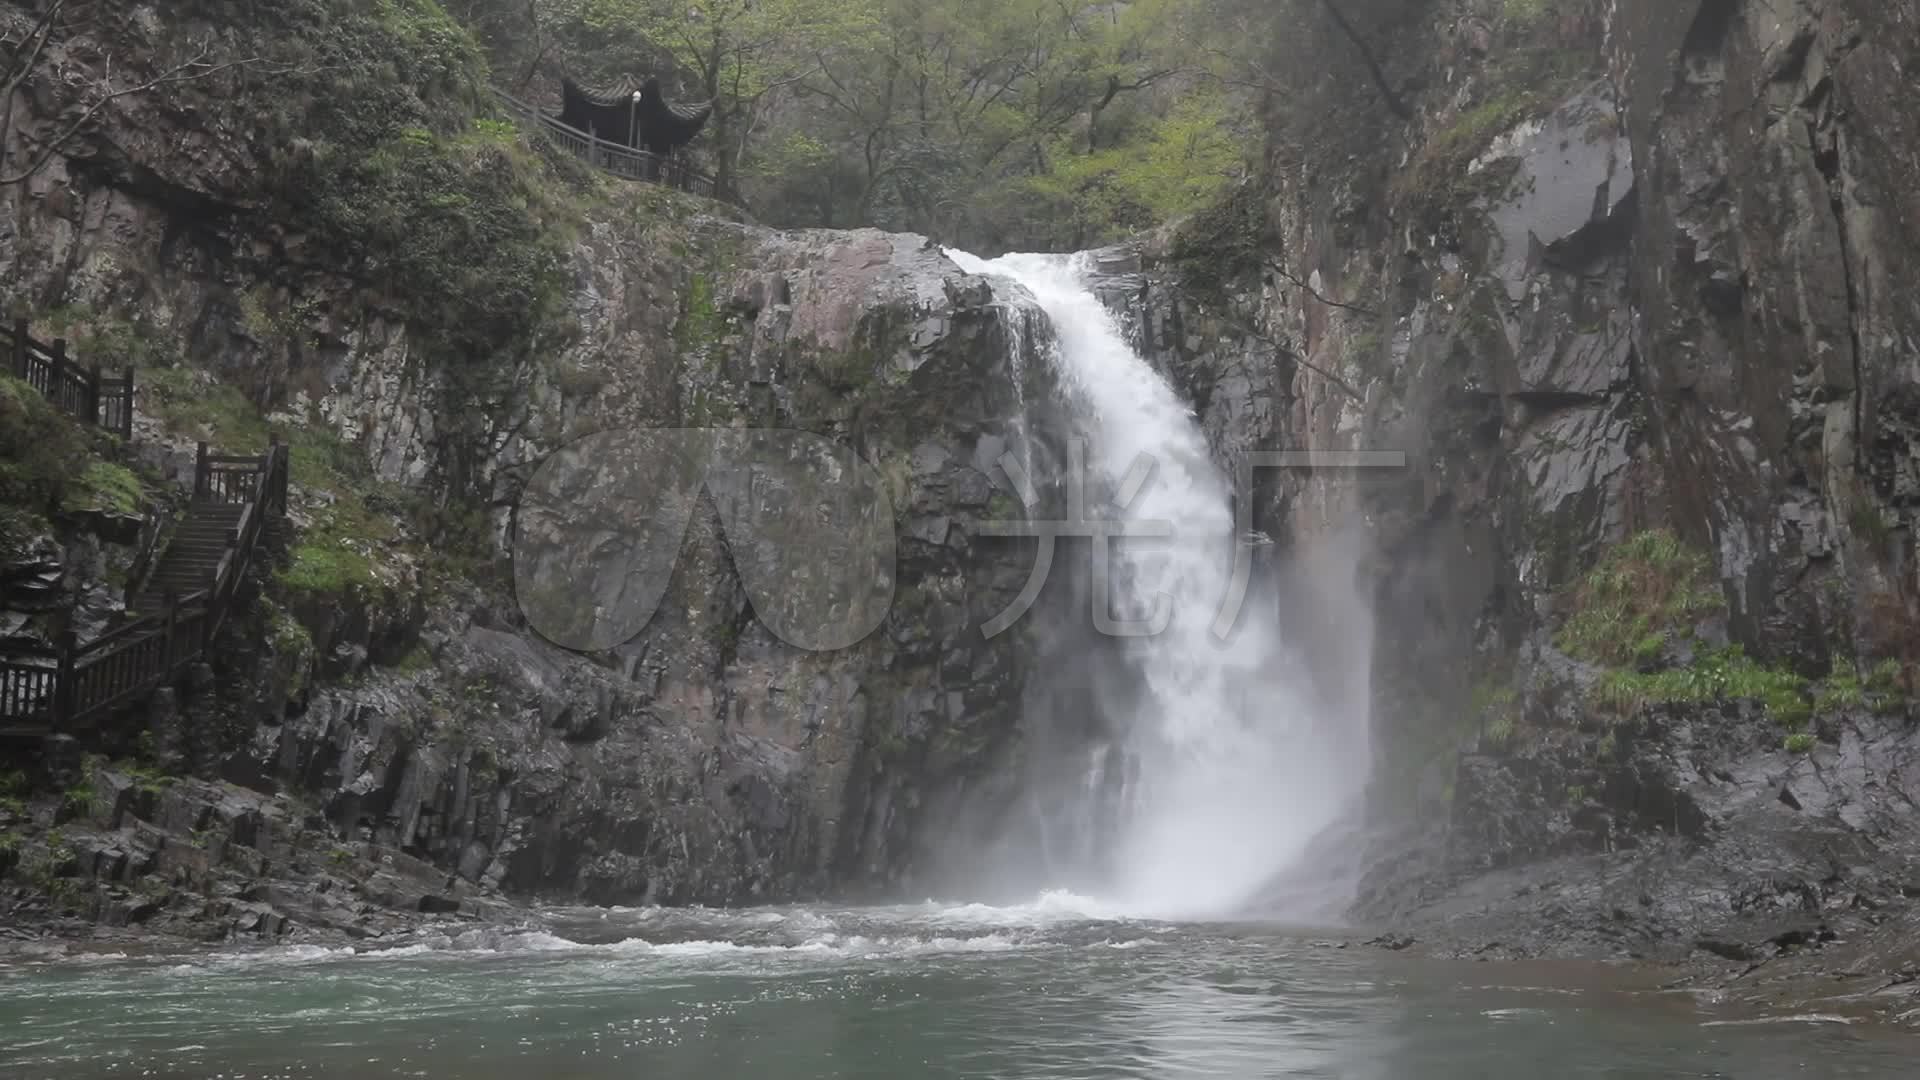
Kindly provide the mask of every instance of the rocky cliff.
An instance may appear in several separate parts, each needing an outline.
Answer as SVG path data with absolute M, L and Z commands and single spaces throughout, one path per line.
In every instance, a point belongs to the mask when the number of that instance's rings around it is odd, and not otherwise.
M 0 260 L 40 327 L 139 375 L 141 425 L 131 446 L 71 443 L 83 478 L 40 464 L 0 477 L 25 505 L 3 518 L 11 634 L 103 625 L 167 522 L 194 439 L 246 451 L 278 433 L 295 444 L 295 508 L 286 553 L 214 669 L 154 712 L 101 735 L 102 758 L 52 763 L 66 796 L 0 807 L 29 839 L 0 866 L 80 911 L 277 936 L 377 924 L 373 910 L 491 913 L 496 892 L 609 902 L 746 901 L 922 883 L 939 832 L 1003 801 L 1030 742 L 1017 705 L 1036 642 L 977 634 L 1026 574 L 977 532 L 998 503 L 987 474 L 1047 397 L 1028 331 L 918 237 L 773 232 L 672 194 L 599 182 L 489 117 L 470 44 L 428 5 L 297 1 L 271 10 L 200 0 L 167 21 L 139 6 L 57 42 L 11 105 L 19 156 L 58 151 L 7 197 Z M 1271 135 L 1259 175 L 1212 211 L 1102 256 L 1101 290 L 1195 407 L 1223 463 L 1243 449 L 1402 450 L 1406 468 L 1261 476 L 1253 524 L 1293 548 L 1359 523 L 1377 612 L 1374 792 L 1363 821 L 1356 917 L 1478 955 L 1622 955 L 1857 970 L 1870 989 L 1907 963 L 1920 836 L 1914 827 L 1920 299 L 1915 299 L 1920 133 L 1905 107 L 1920 63 L 1920 22 L 1908 6 L 1856 0 L 1369 0 L 1352 21 L 1381 78 L 1352 75 L 1354 42 L 1316 12 L 1274 47 L 1297 86 L 1264 114 Z M 886 621 L 853 649 L 822 653 L 789 642 L 807 603 L 761 612 L 774 575 L 820 573 L 788 598 L 834 597 L 831 566 L 777 557 L 738 529 L 741 479 L 705 459 L 658 493 L 644 468 L 591 456 L 621 432 L 803 428 L 827 440 L 792 460 L 840 460 L 884 499 L 899 549 Z M 57 139 L 112 55 L 184 62 L 236 64 L 123 99 L 70 142 Z M 622 506 L 703 487 L 682 534 L 627 535 Z M 659 590 L 645 627 L 567 649 L 633 615 L 632 576 Z M 51 440 L 61 426 L 16 394 L 0 406 Z M 774 487 L 793 506 L 839 505 L 800 482 Z M 528 592 L 570 600 L 542 614 L 515 600 Z
M 255 603 L 190 686 L 37 755 L 11 747 L 13 796 L 4 806 L 18 911 L 274 938 L 386 929 L 386 909 L 470 917 L 501 911 L 496 894 L 611 903 L 733 903 L 892 887 L 913 878 L 929 806 L 971 783 L 1014 743 L 1021 634 L 988 642 L 975 629 L 1017 593 L 1025 571 L 981 546 L 974 528 L 996 496 L 986 474 L 1047 395 L 1024 328 L 920 236 L 774 232 L 705 201 L 589 175 L 491 115 L 473 48 L 435 5 L 315 2 L 262 13 L 210 2 L 167 13 L 129 5 L 56 32 L 12 105 L 8 169 L 48 159 L 4 196 L 0 270 L 38 337 L 67 336 L 83 362 L 134 367 L 139 391 L 134 439 L 88 449 L 127 483 L 114 515 L 45 485 L 19 489 L 3 574 L 21 636 L 105 627 L 180 501 L 197 439 L 245 453 L 278 436 L 293 445 L 293 506 L 279 559 L 254 584 Z M 887 548 L 880 598 L 850 647 L 827 650 L 790 632 L 831 595 L 785 579 L 846 576 L 833 551 L 751 531 L 770 489 L 795 521 L 825 515 L 828 534 L 863 511 Z M 647 551 L 638 537 L 673 498 L 647 462 L 596 454 L 593 438 L 658 429 L 737 433 L 731 472 L 714 465 L 685 490 L 684 531 Z M 620 606 L 629 575 L 659 576 L 658 603 L 601 640 L 575 641 L 527 597 L 594 612 Z M 738 442 L 756 428 L 806 432 L 831 467 L 858 471 L 872 498 L 850 509 L 853 475 L 782 488 L 783 471 L 747 467 L 791 465 L 794 446 Z M 110 75 L 161 84 L 113 101 L 69 139 L 65 129 Z
M 1275 536 L 1308 537 L 1358 517 L 1373 539 L 1377 607 L 1375 857 L 1356 915 L 1414 926 L 1471 950 L 1765 958 L 1840 934 L 1905 949 L 1914 856 L 1912 694 L 1920 627 L 1916 555 L 1920 206 L 1910 189 L 1920 145 L 1908 107 L 1920 61 L 1920 21 L 1909 6 L 1839 0 L 1618 2 L 1389 4 L 1365 32 L 1396 101 L 1354 80 L 1277 107 L 1267 169 L 1233 204 L 1108 259 L 1144 274 L 1113 286 L 1158 362 L 1189 390 L 1222 457 L 1249 447 L 1405 450 L 1406 470 L 1279 476 L 1263 494 L 1258 514 Z M 1369 146 L 1333 127 L 1386 133 Z

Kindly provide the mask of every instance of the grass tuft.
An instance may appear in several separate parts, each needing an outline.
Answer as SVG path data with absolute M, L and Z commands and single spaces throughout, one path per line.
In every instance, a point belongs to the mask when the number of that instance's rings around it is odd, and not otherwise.
M 1724 601 L 1711 579 L 1711 565 L 1704 554 L 1689 548 L 1670 532 L 1655 530 L 1638 534 L 1607 552 L 1598 565 L 1573 589 L 1571 614 L 1557 638 L 1560 649 L 1577 658 L 1608 666 L 1643 665 L 1654 660 L 1670 641 L 1690 636 L 1695 622 L 1722 609 Z

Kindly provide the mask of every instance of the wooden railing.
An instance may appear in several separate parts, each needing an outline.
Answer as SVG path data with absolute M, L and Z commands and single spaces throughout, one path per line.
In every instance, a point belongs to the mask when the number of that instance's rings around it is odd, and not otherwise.
M 83 645 L 68 631 L 53 648 L 18 650 L 0 662 L 0 721 L 17 727 L 62 731 L 78 727 L 163 685 L 206 651 L 233 606 L 233 598 L 251 562 L 267 518 L 285 512 L 289 469 L 288 449 L 274 439 L 265 455 L 242 457 L 209 454 L 202 443 L 195 473 L 195 507 L 239 503 L 243 508 L 205 588 L 170 599 L 161 612 L 134 620 Z
M 594 167 L 623 178 L 658 183 L 694 194 L 738 203 L 730 193 L 721 192 L 713 178 L 690 167 L 680 158 L 661 155 L 601 139 L 591 132 L 583 131 L 563 123 L 532 104 L 496 88 L 494 92 L 506 108 L 522 121 L 531 124 L 560 146 Z
M 30 337 L 28 322 L 23 319 L 13 322 L 9 352 L 11 373 L 34 387 L 57 408 L 74 419 L 131 437 L 135 378 L 130 368 L 119 378 L 106 378 L 97 364 L 85 368 L 68 357 L 66 340 L 57 338 L 49 346 Z

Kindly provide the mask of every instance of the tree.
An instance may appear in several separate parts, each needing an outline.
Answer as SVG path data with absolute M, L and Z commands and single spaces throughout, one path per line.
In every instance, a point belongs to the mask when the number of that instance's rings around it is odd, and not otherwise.
M 1170 30 L 1217 0 L 792 0 L 468 0 L 501 26 L 518 25 L 515 3 L 538 4 L 542 39 L 562 42 L 567 67 L 606 75 L 644 64 L 663 75 L 683 74 L 683 96 L 713 98 L 715 111 L 699 150 L 714 154 L 717 180 L 744 193 L 762 218 L 789 225 L 874 225 L 921 232 L 982 250 L 1101 239 L 1190 207 L 1196 191 L 1212 191 L 1234 172 L 1252 134 L 1241 121 L 1247 91 L 1219 79 L 1192 45 Z M 527 34 L 493 34 L 517 69 L 526 63 Z
M 856 49 L 876 23 L 863 0 L 577 0 L 581 24 L 591 31 L 640 33 L 696 79 L 700 92 L 715 105 L 709 128 L 716 158 L 716 182 L 723 191 L 732 189 L 740 159 L 746 155 L 764 108 L 781 93 L 797 85 L 842 51 Z

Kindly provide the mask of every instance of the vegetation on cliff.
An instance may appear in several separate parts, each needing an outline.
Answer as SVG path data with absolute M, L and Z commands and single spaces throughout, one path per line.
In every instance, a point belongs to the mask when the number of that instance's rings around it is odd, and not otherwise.
M 1211 17 L 1211 0 L 1069 0 L 996 0 L 960 6 L 941 0 L 778 0 L 748 3 L 737 0 L 538 0 L 531 4 L 481 0 L 470 15 L 508 77 L 567 71 L 590 82 L 637 70 L 665 73 L 685 97 L 715 101 L 714 121 L 695 147 L 711 159 L 723 185 L 741 190 L 762 220 L 785 226 L 873 226 L 922 232 L 975 250 L 1084 248 L 1194 210 L 1237 174 L 1256 137 L 1247 87 L 1213 69 L 1211 49 L 1194 31 Z

